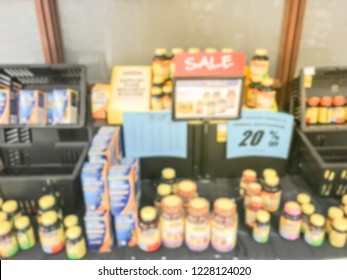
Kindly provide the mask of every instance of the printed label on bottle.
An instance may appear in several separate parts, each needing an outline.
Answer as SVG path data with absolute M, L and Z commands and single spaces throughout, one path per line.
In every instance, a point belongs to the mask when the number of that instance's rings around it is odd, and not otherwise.
M 84 238 L 81 238 L 81 240 L 75 243 L 67 242 L 66 247 L 67 256 L 68 258 L 73 260 L 82 259 L 86 254 L 87 249 L 86 248 L 86 243 Z
M 140 227 L 139 234 L 139 247 L 143 250 L 149 252 L 159 249 L 160 245 L 161 245 L 161 241 L 159 229 L 158 227 L 153 227 L 145 229 L 141 228 Z
M 247 92 L 247 102 L 246 102 L 248 107 L 254 108 L 256 105 L 256 101 L 258 90 L 254 88 L 249 88 L 249 90 Z
M 253 238 L 256 242 L 261 243 L 265 243 L 268 241 L 270 232 L 270 224 L 264 225 L 259 225 L 256 223 L 253 229 Z
M 311 107 L 306 109 L 306 123 L 315 124 L 317 123 L 318 119 L 318 108 L 316 107 Z
M 336 123 L 344 123 L 345 121 L 345 111 L 343 107 L 335 107 L 333 110 L 333 121 Z
M 347 233 L 342 233 L 338 232 L 333 229 L 332 230 L 329 236 L 329 241 L 332 246 L 339 248 L 341 248 L 345 246 L 346 242 Z
M 272 213 L 278 211 L 280 203 L 281 197 L 281 192 L 276 192 L 274 193 L 262 191 L 262 196 L 264 204 L 264 210 L 265 210 Z
M 248 227 L 253 227 L 255 224 L 256 218 L 256 214 L 257 212 L 252 210 L 248 208 L 246 208 L 245 215 L 245 221 L 246 225 L 250 226 Z
M 259 91 L 257 95 L 257 109 L 266 110 L 271 110 L 273 107 L 275 103 L 275 98 L 276 92 L 274 91 Z
M 162 98 L 160 97 L 152 97 L 151 102 L 151 109 L 154 110 L 162 110 Z
M 183 242 L 184 236 L 184 218 L 172 220 L 162 218 L 161 220 L 162 238 L 163 245 L 168 248 L 176 248 L 181 246 Z
M 206 249 L 209 245 L 210 239 L 210 224 L 209 222 L 199 223 L 193 223 L 187 220 L 186 225 L 185 241 L 188 248 L 193 251 L 202 251 Z
M 251 78 L 259 77 L 261 79 L 266 78 L 268 74 L 269 66 L 269 61 L 267 60 L 262 60 L 252 59 L 250 65 Z
M 325 232 L 323 228 L 315 228 L 311 226 L 308 226 L 305 231 L 305 234 L 304 239 L 306 242 L 307 243 L 312 246 L 321 246 L 324 241 L 325 236 Z
M 42 249 L 45 253 L 49 254 L 53 254 L 58 252 L 62 250 L 65 246 L 64 241 L 64 236 L 62 228 L 59 228 L 59 229 L 48 232 L 40 232 L 40 238 Z
M 280 227 L 279 231 L 281 236 L 286 239 L 289 240 L 295 240 L 299 238 L 300 234 L 301 224 L 301 220 L 297 220 L 295 221 L 284 218 L 286 217 L 281 216 L 280 221 Z
M 214 220 L 212 222 L 211 240 L 211 244 L 214 249 L 220 252 L 227 252 L 231 251 L 235 248 L 237 237 L 237 223 L 233 223 L 232 225 L 228 226 L 218 223 Z
M 14 255 L 18 252 L 19 249 L 16 238 L 14 235 L 10 236 L 1 238 L 0 243 L 0 255 L 3 257 L 10 257 Z
M 31 248 L 34 246 L 35 242 L 35 238 L 32 226 L 31 228 L 24 232 L 17 232 L 17 238 L 19 246 L 22 250 L 26 250 Z

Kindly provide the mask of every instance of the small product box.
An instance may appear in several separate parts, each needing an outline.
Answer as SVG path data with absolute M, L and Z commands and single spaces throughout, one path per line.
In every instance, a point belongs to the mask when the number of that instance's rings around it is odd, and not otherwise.
M 75 90 L 71 89 L 57 89 L 53 91 L 53 100 L 54 104 L 53 111 L 53 124 L 76 124 L 78 119 L 78 110 L 79 92 Z
M 21 90 L 19 96 L 19 120 L 20 124 L 42 125 L 46 124 L 46 93 L 42 91 L 38 90 Z
M 47 124 L 52 125 L 53 123 L 53 117 L 54 103 L 54 99 L 53 92 L 47 92 L 47 104 L 46 108 L 47 118 Z
M 10 123 L 10 90 L 8 89 L 0 89 L 0 125 L 6 125 Z
M 15 90 L 11 90 L 10 95 L 10 124 L 17 124 L 19 120 L 18 116 L 19 100 L 19 91 Z
M 111 252 L 113 246 L 114 240 L 112 228 L 111 216 L 109 211 L 105 211 L 101 213 L 91 212 L 87 212 L 84 216 L 84 222 L 85 226 L 88 250 L 92 251 L 103 252 Z
M 106 164 L 102 163 L 90 163 L 86 162 L 88 163 L 84 163 L 81 174 L 82 189 L 84 198 L 85 207 L 87 212 L 97 212 L 102 213 L 105 211 L 109 211 L 110 207 L 109 200 L 109 192 L 107 184 L 107 168 Z
M 126 215 L 118 215 L 114 216 L 115 234 L 115 238 L 117 241 L 117 247 L 121 247 L 128 246 L 130 247 L 138 245 L 137 215 L 137 207 L 130 211 L 133 213 Z
M 109 84 L 96 84 L 92 89 L 91 97 L 92 117 L 92 118 L 97 119 L 106 119 L 106 115 L 109 97 L 110 97 L 111 87 Z
M 140 196 L 141 194 L 141 181 L 140 166 L 140 162 L 139 158 L 122 158 L 120 162 L 120 165 L 132 165 L 134 169 L 134 173 L 135 179 L 134 178 L 135 184 L 135 191 L 136 197 Z

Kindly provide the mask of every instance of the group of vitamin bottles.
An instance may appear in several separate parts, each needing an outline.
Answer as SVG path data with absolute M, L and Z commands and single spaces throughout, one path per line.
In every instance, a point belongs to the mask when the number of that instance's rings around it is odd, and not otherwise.
M 262 110 L 274 110 L 276 102 L 276 92 L 273 87 L 273 79 L 269 78 L 268 71 L 269 73 L 269 58 L 265 49 L 256 49 L 255 54 L 252 58 L 250 62 L 250 84 L 249 84 L 246 96 L 246 103 L 247 107 Z
M 151 101 L 151 110 L 171 110 L 172 104 L 172 80 L 174 73 L 174 56 L 181 53 L 185 51 L 181 48 L 173 48 L 171 51 L 171 55 L 168 54 L 167 49 L 163 48 L 159 48 L 155 50 L 155 55 L 152 61 L 152 78 Z M 197 48 L 189 48 L 187 53 L 199 53 L 201 49 Z M 206 48 L 204 52 L 207 53 L 213 53 L 218 51 L 213 48 Z M 234 51 L 229 48 L 223 48 L 222 52 L 228 53 Z
M 70 259 L 80 259 L 84 257 L 87 251 L 86 244 L 82 230 L 78 222 L 78 217 L 75 215 L 67 215 L 63 221 L 62 213 L 55 195 L 44 195 L 38 201 L 38 213 L 37 217 L 38 231 L 38 236 L 43 252 L 47 254 L 54 254 L 59 252 L 66 248 L 67 257 Z M 3 257 L 10 257 L 16 254 L 20 250 L 27 250 L 32 248 L 36 243 L 36 239 L 34 230 L 31 221 L 29 217 L 21 214 L 17 201 L 13 200 L 9 200 L 3 203 L 0 213 L 0 255 Z
M 321 125 L 332 124 L 344 124 L 347 120 L 347 109 L 346 98 L 341 95 L 332 97 L 330 96 L 324 96 L 320 98 L 318 97 L 311 97 L 306 100 L 306 105 L 305 120 L 307 124 L 312 125 L 323 124 Z
M 194 181 L 188 180 L 176 181 L 175 170 L 167 168 L 162 171 L 162 177 L 161 182 L 157 187 L 157 196 L 154 203 L 156 207 L 148 206 L 142 208 L 139 214 L 139 247 L 143 250 L 148 252 L 157 250 L 162 245 L 167 248 L 178 248 L 184 243 L 190 250 L 198 252 L 206 250 L 211 245 L 216 250 L 220 252 L 229 252 L 233 250 L 236 245 L 238 218 L 236 204 L 228 198 L 220 198 L 215 201 L 213 205 L 213 215 L 210 214 L 210 202 L 204 198 L 198 197 L 197 185 Z

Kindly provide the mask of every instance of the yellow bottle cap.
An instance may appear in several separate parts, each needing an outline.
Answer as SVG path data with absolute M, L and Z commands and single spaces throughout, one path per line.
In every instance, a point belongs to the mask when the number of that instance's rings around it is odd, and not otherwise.
M 236 206 L 234 202 L 230 199 L 228 198 L 220 198 L 216 200 L 215 199 L 214 206 L 215 211 L 217 207 L 219 209 L 220 209 L 226 212 L 230 212 L 236 210 Z
M 188 180 L 183 180 L 178 183 L 178 190 L 180 191 L 189 192 L 196 191 L 197 187 L 196 183 L 194 181 Z
M 155 54 L 159 56 L 162 56 L 166 54 L 167 52 L 166 48 L 159 48 L 155 49 Z
M 171 51 L 172 54 L 175 55 L 183 52 L 183 49 L 181 48 L 173 48 Z
M 40 208 L 44 210 L 47 209 L 48 209 L 54 206 L 56 202 L 56 200 L 54 196 L 52 195 L 45 195 L 41 197 L 38 202 Z
M 7 220 L 7 213 L 6 213 L 2 211 L 0 211 L 0 222 L 8 221 Z
M 279 181 L 279 177 L 275 176 L 268 176 L 266 177 L 265 178 L 265 183 L 269 186 L 273 187 L 277 187 L 279 183 L 280 179 Z
M 176 173 L 175 169 L 171 168 L 164 168 L 161 173 L 163 179 L 169 179 L 167 180 L 174 179 L 176 177 Z
M 206 48 L 205 51 L 205 53 L 215 53 L 218 51 L 214 48 Z
M 155 220 L 157 215 L 157 212 L 155 208 L 151 206 L 147 206 L 143 208 L 142 208 L 140 212 L 141 219 L 146 222 L 149 222 Z
M 195 47 L 190 48 L 188 49 L 188 53 L 192 53 L 191 54 L 195 53 L 199 53 L 200 51 L 200 49 Z
M 8 221 L 3 221 L 5 222 L 1 222 L 0 225 L 0 236 L 2 236 L 7 234 L 11 232 L 12 226 L 10 222 Z
M 265 178 L 270 176 L 275 177 L 273 176 L 278 176 L 277 171 L 273 169 L 269 168 L 265 169 L 263 171 L 263 177 Z M 256 77 L 259 79 L 259 78 L 257 75 Z
M 57 213 L 54 211 L 48 211 L 44 213 L 43 213 L 41 218 L 41 222 L 43 226 L 50 226 L 57 222 L 58 217 Z
M 177 207 L 181 205 L 182 207 L 183 203 L 182 198 L 177 195 L 170 195 L 166 196 L 162 199 L 161 204 L 166 206 L 169 207 Z
M 232 53 L 233 51 L 233 49 L 231 48 L 223 48 L 222 51 L 224 53 Z
M 299 193 L 297 196 L 297 202 L 302 205 L 302 204 L 306 204 L 311 202 L 311 198 L 308 194 L 304 193 Z
M 166 196 L 170 194 L 171 194 L 171 186 L 167 184 L 163 183 L 162 183 L 158 185 L 157 190 L 157 194 L 161 196 Z
M 345 232 L 347 231 L 347 219 L 343 218 L 338 218 L 333 221 L 333 226 L 336 230 L 340 231 Z
M 64 220 L 64 226 L 67 228 L 74 227 L 72 226 L 77 226 L 78 224 L 78 219 L 77 215 L 75 215 L 71 214 L 71 215 L 66 216 Z
M 69 227 L 66 231 L 66 238 L 72 240 L 74 240 L 80 237 L 82 233 L 82 231 L 81 227 L 77 226 L 71 226 L 73 227 Z
M 162 89 L 165 94 L 171 94 L 172 92 L 172 86 L 164 86 L 163 89 Z
M 339 218 L 343 218 L 344 214 L 342 209 L 338 207 L 333 206 L 328 209 L 328 213 L 327 215 L 329 219 L 334 220 Z
M 273 79 L 269 78 L 266 78 L 262 80 L 261 83 L 263 86 L 272 86 L 273 84 Z
M 323 215 L 319 214 L 314 214 L 310 216 L 310 223 L 315 226 L 318 227 L 323 227 L 325 223 L 325 219 Z
M 307 203 L 308 204 L 304 204 L 300 207 L 302 208 L 302 213 L 305 215 L 312 215 L 315 211 L 315 206 L 313 204 Z
M 153 79 L 153 84 L 162 84 L 164 82 L 163 77 L 159 76 L 155 76 Z
M 263 56 L 267 55 L 267 50 L 263 49 L 256 49 L 255 52 L 256 55 L 259 56 Z
M 15 226 L 17 230 L 21 230 L 27 228 L 30 224 L 30 220 L 28 216 L 23 216 L 19 217 L 19 218 L 15 220 Z
M 343 195 L 341 199 L 341 203 L 345 206 L 347 206 L 347 194 L 346 194 L 344 195 Z
M 242 174 L 242 177 L 252 179 L 256 179 L 257 175 L 256 171 L 255 171 L 251 169 L 245 169 Z
M 269 222 L 271 217 L 269 213 L 270 212 L 268 212 L 264 210 L 259 210 L 261 211 L 258 211 L 256 215 L 256 219 L 261 223 L 267 223 Z
M 151 91 L 151 94 L 154 95 L 161 95 L 162 94 L 162 90 L 161 89 L 157 87 L 153 87 Z
M 2 208 L 3 211 L 8 214 L 15 212 L 18 210 L 18 202 L 14 200 L 7 200 L 9 201 L 5 201 Z
M 200 197 L 192 199 L 189 203 L 189 206 L 192 208 L 198 209 L 202 209 L 208 207 L 209 207 L 209 203 L 207 199 Z

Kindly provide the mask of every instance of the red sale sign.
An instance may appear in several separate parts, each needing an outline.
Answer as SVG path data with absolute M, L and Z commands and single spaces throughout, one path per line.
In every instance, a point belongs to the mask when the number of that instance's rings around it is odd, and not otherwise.
M 194 54 L 187 53 L 183 53 L 175 55 L 174 60 L 175 69 L 174 76 L 178 78 L 181 77 L 239 77 L 244 75 L 244 69 L 246 61 L 246 57 L 244 53 L 237 52 L 227 53 L 218 52 L 216 53 L 206 53 L 202 52 Z

